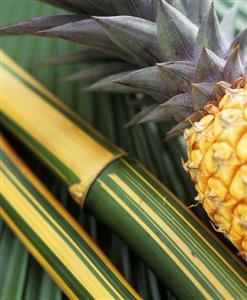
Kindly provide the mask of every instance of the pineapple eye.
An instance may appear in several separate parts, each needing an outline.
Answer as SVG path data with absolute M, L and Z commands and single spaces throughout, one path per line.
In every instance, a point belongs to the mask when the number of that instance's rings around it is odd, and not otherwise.
M 222 111 L 220 117 L 224 124 L 225 123 L 227 125 L 232 123 L 238 120 L 241 116 L 241 111 L 237 109 L 226 109 Z

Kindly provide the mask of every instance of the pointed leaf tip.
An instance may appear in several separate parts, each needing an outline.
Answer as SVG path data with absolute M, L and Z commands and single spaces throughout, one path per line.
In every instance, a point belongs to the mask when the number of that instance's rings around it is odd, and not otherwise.
M 166 88 L 161 78 L 157 67 L 155 65 L 154 67 L 150 67 L 137 70 L 129 73 L 122 77 L 118 77 L 118 79 L 113 81 L 115 82 L 124 85 L 132 87 L 136 89 L 141 92 L 145 93 L 151 96 L 157 101 L 159 102 L 166 98 Z
M 37 34 L 37 31 L 49 30 L 49 29 L 69 23 L 74 22 L 85 19 L 85 16 L 81 15 L 50 15 L 52 16 L 47 16 L 34 18 L 29 20 L 15 23 L 7 25 L 0 26 L 0 35 L 16 35 L 33 34 Z
M 139 124 L 145 123 L 148 122 L 158 122 L 171 121 L 175 121 L 173 117 L 170 113 L 170 112 L 160 105 L 156 105 L 158 106 L 150 107 L 150 110 L 147 111 L 147 113 L 142 115 L 142 118 L 139 118 L 138 123 Z
M 161 59 L 160 51 L 158 46 L 157 39 L 156 28 L 155 23 L 142 19 L 134 17 L 128 16 L 116 16 L 114 17 L 99 17 L 95 18 L 95 19 L 112 41 L 117 45 L 137 62 L 139 66 L 144 67 L 154 64 Z
M 100 25 L 93 19 L 87 19 L 85 20 L 79 21 L 52 28 L 44 31 L 39 31 L 38 34 L 43 36 L 47 36 L 53 38 L 60 38 L 74 42 L 81 43 L 90 46 L 95 49 L 99 50 L 105 53 L 110 54 L 116 57 L 122 58 L 124 60 L 129 62 L 133 62 L 133 59 L 129 56 L 114 43 L 108 36 L 104 31 Z
M 186 61 L 176 61 L 172 62 L 157 64 L 161 77 L 164 83 L 164 85 L 167 91 L 171 95 L 175 94 L 179 92 L 184 92 L 190 90 L 190 83 L 194 77 L 195 73 L 195 67 L 192 62 Z
M 158 10 L 157 25 L 157 32 L 159 45 L 163 55 L 166 60 L 175 60 L 192 59 L 195 46 L 195 41 L 197 33 L 197 27 L 186 17 L 179 11 L 170 5 L 165 1 L 159 0 Z
M 221 57 L 225 55 L 225 46 L 222 39 L 220 32 L 218 20 L 214 7 L 214 3 L 212 2 L 211 6 L 208 12 L 203 19 L 197 36 L 197 41 L 200 47 L 205 47 L 211 50 L 215 53 Z
M 204 47 L 203 46 L 196 68 L 196 77 L 197 81 L 212 81 L 212 80 L 216 81 L 221 80 L 221 77 L 225 63 L 225 61 L 219 57 L 210 50 Z
M 161 103 L 161 107 L 165 108 L 167 112 L 171 115 L 176 122 L 179 122 L 183 120 L 190 115 L 193 111 L 193 104 L 192 97 L 191 93 L 185 92 L 186 93 L 182 93 L 178 94 L 171 98 L 166 102 L 162 104 Z
M 89 86 L 83 89 L 85 91 L 90 91 L 90 92 L 94 91 L 109 92 L 128 93 L 132 92 L 136 92 L 136 89 L 131 87 L 122 85 L 115 82 L 117 79 L 122 77 L 131 72 L 127 71 L 125 72 L 124 72 L 108 76 L 109 77 L 104 78 Z
M 225 65 L 223 73 L 223 79 L 228 82 L 231 83 L 243 75 L 243 67 L 241 62 L 239 53 L 240 51 L 240 44 L 236 45 L 228 59 Z

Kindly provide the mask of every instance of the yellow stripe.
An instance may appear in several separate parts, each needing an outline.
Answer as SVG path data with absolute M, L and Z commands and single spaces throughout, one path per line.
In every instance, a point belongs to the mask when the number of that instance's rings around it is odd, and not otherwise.
M 135 299 L 141 299 L 139 295 L 136 292 L 128 283 L 115 267 L 108 259 L 98 246 L 95 244 L 89 236 L 83 229 L 74 219 L 60 204 L 48 190 L 44 186 L 30 170 L 23 162 L 14 152 L 11 148 L 7 143 L 4 138 L 0 136 L 0 141 L 2 150 L 7 154 L 9 159 L 13 162 L 14 165 L 18 166 L 18 168 L 26 177 L 29 181 L 44 197 L 49 204 L 60 214 L 73 229 L 77 232 L 88 245 L 92 250 L 100 259 L 112 272 L 122 285 L 132 294 Z
M 63 163 L 72 170 L 82 180 L 82 184 L 86 187 L 100 170 L 113 159 L 113 155 L 98 144 L 73 123 L 62 115 L 62 114 L 25 86 L 19 81 L 9 72 L 4 69 L 3 92 L 2 111 L 11 119 L 18 123 L 19 126 L 28 132 L 42 145 L 52 153 Z
M 192 252 L 189 248 L 169 226 L 167 223 L 166 223 L 143 201 L 124 181 L 115 174 L 109 174 L 109 176 L 112 180 L 114 182 L 124 191 L 129 195 L 132 199 L 153 221 L 154 226 L 159 230 L 157 224 L 163 229 L 163 233 L 170 237 L 172 241 L 174 241 L 176 246 L 180 247 L 180 252 L 188 257 L 187 261 L 194 264 L 196 269 L 200 268 L 199 269 L 202 274 L 210 281 L 210 284 L 214 285 L 216 290 L 219 290 L 222 296 L 226 299 L 232 298 L 231 294 L 225 288 L 221 283 L 215 276 L 205 265 L 200 259 L 199 257 L 195 257 Z
M 247 285 L 246 281 L 240 276 L 240 275 L 225 259 L 204 237 L 199 231 L 197 231 L 195 227 L 191 225 L 189 221 L 168 201 L 167 200 L 163 195 L 138 172 L 126 161 L 122 160 L 124 164 L 142 180 L 151 190 L 155 192 L 156 196 L 157 194 L 161 200 L 166 204 L 178 215 L 180 219 L 184 221 L 196 234 L 224 263 L 238 278 L 246 287 Z M 236 259 L 236 258 L 224 245 L 221 241 L 215 238 L 209 230 L 203 223 L 198 220 L 197 219 L 198 225 L 199 225 L 208 232 L 211 237 L 216 240 L 218 244 L 220 244 L 229 255 L 245 270 L 246 270 L 246 265 L 244 265 L 241 261 Z M 140 165 L 144 172 L 148 174 L 160 187 L 162 189 L 168 194 L 172 193 L 164 186 L 149 172 L 143 167 Z M 173 195 L 172 194 L 173 199 L 181 206 L 184 205 Z M 190 211 L 186 210 L 193 218 L 195 218 L 194 214 Z
M 16 122 L 18 126 L 26 131 L 45 148 L 53 154 L 57 159 L 74 173 L 81 181 L 74 194 L 75 200 L 79 203 L 86 193 L 91 184 L 100 172 L 112 161 L 124 153 L 119 151 L 119 155 L 115 155 L 103 147 L 51 105 L 43 99 L 19 80 L 5 68 L 1 65 L 1 73 L 4 78 L 1 82 L 1 87 L 2 91 L 0 96 L 1 106 L 1 111 L 8 117 Z M 1 60 L 9 64 L 13 67 L 8 58 L 1 52 Z M 56 170 L 61 178 L 66 182 L 66 175 Z M 18 69 L 20 74 L 23 77 L 27 76 L 30 82 L 30 77 Z M 68 186 L 73 183 L 67 181 Z M 72 194 L 74 190 L 72 187 Z M 77 194 L 79 191 L 79 197 Z
M 49 223 L 47 223 L 44 219 L 23 196 L 9 180 L 6 176 L 2 176 L 3 193 L 8 200 L 25 222 L 27 222 L 32 229 L 43 241 L 58 258 L 83 286 L 88 290 L 89 294 L 93 295 L 97 299 L 103 298 L 108 299 L 112 299 L 112 296 L 90 271 L 82 262 L 81 260 L 74 252 L 69 246 L 57 233 L 52 227 Z
M 108 287 L 110 287 L 113 292 L 117 295 L 119 299 L 123 299 L 121 295 L 118 292 L 107 279 L 97 268 L 87 256 L 67 233 L 47 212 L 33 196 L 25 187 L 14 175 L 14 174 L 10 173 L 6 166 L 3 163 L 3 168 L 5 171 L 18 187 L 21 191 L 29 197 L 33 204 L 35 204 L 49 220 L 49 221 L 55 225 L 59 230 L 69 241 L 83 257 L 92 268 L 102 279 Z M 83 235 L 87 235 L 85 231 Z
M 76 300 L 79 299 L 67 285 L 62 279 L 59 275 L 49 264 L 26 237 L 21 231 L 14 223 L 3 209 L 4 208 L 0 208 L 0 217 L 2 218 L 15 234 L 21 241 L 28 250 L 35 258 L 39 263 L 49 274 L 53 279 L 59 286 L 68 297 L 68 298 L 72 300 Z
M 104 139 L 104 137 L 93 127 L 87 122 L 82 119 L 79 115 L 70 109 L 58 98 L 31 75 L 27 72 L 15 62 L 5 53 L 0 49 L 0 61 L 4 62 L 5 66 L 6 65 L 21 78 L 22 78 L 38 91 L 44 95 L 64 111 L 70 115 L 76 120 L 80 122 L 86 128 L 102 139 Z M 112 144 L 113 147 L 121 153 L 124 153 L 122 149 Z M 108 141 L 107 139 L 107 143 L 111 143 Z
M 125 210 L 136 222 L 140 224 L 140 225 L 153 239 L 170 257 L 174 262 L 181 270 L 194 284 L 201 293 L 205 298 L 206 299 L 211 299 L 210 295 L 207 291 L 194 276 L 192 273 L 188 272 L 188 270 L 179 260 L 176 256 L 160 239 L 145 223 L 145 222 L 141 220 L 137 214 L 131 210 L 113 190 L 105 183 L 102 180 L 98 179 L 98 181 L 103 189 Z

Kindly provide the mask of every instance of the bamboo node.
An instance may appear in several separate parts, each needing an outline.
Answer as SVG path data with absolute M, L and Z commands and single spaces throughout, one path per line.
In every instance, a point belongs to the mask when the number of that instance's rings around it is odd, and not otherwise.
M 80 205 L 82 206 L 83 204 L 84 196 L 86 192 L 85 186 L 80 182 L 80 183 L 73 184 L 73 185 L 69 187 L 69 192 L 74 201 Z

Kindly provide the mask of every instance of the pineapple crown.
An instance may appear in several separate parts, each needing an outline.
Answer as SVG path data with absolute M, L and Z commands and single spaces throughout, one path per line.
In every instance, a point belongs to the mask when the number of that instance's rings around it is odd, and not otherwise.
M 204 113 L 204 107 L 210 101 L 217 101 L 224 92 L 225 88 L 231 86 L 236 79 L 247 75 L 246 52 L 247 28 L 235 35 L 234 25 L 236 20 L 238 5 L 234 5 L 226 14 L 219 24 L 213 2 L 210 7 L 209 0 L 196 1 L 192 0 L 65 0 L 42 0 L 48 3 L 69 10 L 72 14 L 41 17 L 22 22 L 0 27 L 0 35 L 13 34 L 29 34 L 59 38 L 87 45 L 87 48 L 42 62 L 40 66 L 70 63 L 93 62 L 94 66 L 71 75 L 63 81 L 71 81 L 85 80 L 92 83 L 85 90 L 90 91 L 121 92 L 142 95 L 142 110 L 130 121 L 129 125 L 150 121 L 166 121 L 178 124 L 169 132 L 170 136 L 189 126 L 190 122 L 198 120 Z

